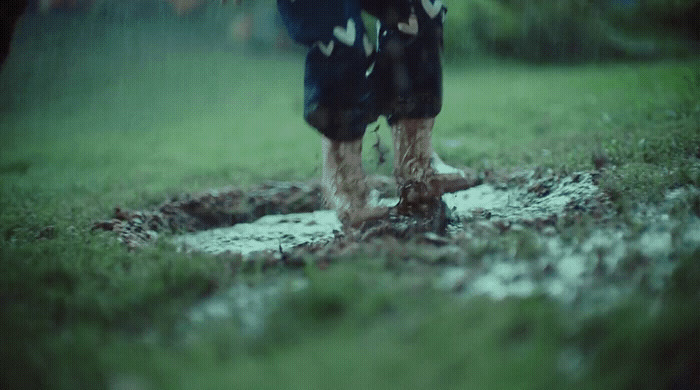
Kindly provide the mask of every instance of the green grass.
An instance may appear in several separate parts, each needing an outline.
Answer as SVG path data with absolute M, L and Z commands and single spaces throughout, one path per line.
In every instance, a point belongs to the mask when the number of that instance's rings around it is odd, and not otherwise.
M 300 339 L 267 346 L 261 351 L 254 349 L 248 358 L 241 358 L 236 348 L 245 349 L 245 345 L 223 345 L 234 350 L 221 352 L 221 341 L 204 343 L 193 352 L 162 354 L 161 350 L 154 353 L 163 360 L 148 365 L 155 349 L 145 345 L 136 353 L 139 363 L 125 365 L 133 371 L 136 365 L 149 368 L 135 371 L 147 378 L 157 378 L 157 387 L 179 389 L 193 388 L 220 389 L 233 383 L 243 388 L 336 389 L 374 388 L 391 389 L 472 388 L 496 389 L 501 388 L 550 388 L 557 384 L 556 359 L 557 333 L 553 307 L 548 303 L 532 302 L 528 305 L 510 300 L 495 308 L 491 302 L 478 300 L 465 305 L 442 303 L 427 290 L 419 290 L 412 297 L 422 305 L 432 304 L 438 307 L 417 312 L 400 308 L 389 314 L 373 313 L 358 324 L 358 316 L 369 315 L 350 309 L 339 318 L 321 319 L 311 325 L 315 333 L 303 332 Z M 519 315 L 533 307 L 538 310 L 523 318 Z M 174 376 L 170 373 L 173 366 L 184 367 Z M 309 326 L 309 320 L 297 316 L 296 320 Z M 366 299 L 367 291 L 351 299 Z
M 302 57 L 291 55 L 242 56 L 236 53 L 200 50 L 116 56 L 106 52 L 60 48 L 13 53 L 0 78 L 0 323 L 4 340 L 0 349 L 2 388 L 105 388 L 112 381 L 147 383 L 156 388 L 268 388 L 402 388 L 565 388 L 578 377 L 566 377 L 559 367 L 560 350 L 571 341 L 565 330 L 567 312 L 546 299 L 456 302 L 431 290 L 409 269 L 394 277 L 383 272 L 390 259 L 346 259 L 325 273 L 311 271 L 312 289 L 291 296 L 271 318 L 274 326 L 259 339 L 239 338 L 234 325 L 216 324 L 203 340 L 185 344 L 176 327 L 190 304 L 237 281 L 231 259 L 181 254 L 165 243 L 130 253 L 108 233 L 91 233 L 91 222 L 109 217 L 114 207 L 145 208 L 158 204 L 171 195 L 233 185 L 245 187 L 266 180 L 303 180 L 318 176 L 319 136 L 302 122 Z M 602 183 L 621 205 L 641 194 L 659 194 L 674 186 L 697 185 L 698 114 L 692 104 L 694 91 L 684 78 L 698 63 L 662 63 L 564 67 L 529 67 L 514 63 L 487 62 L 445 69 L 445 105 L 435 128 L 434 145 L 448 163 L 479 168 L 518 168 L 543 165 L 566 170 L 593 169 L 592 155 L 604 153 L 610 170 Z M 605 364 L 611 345 L 647 350 L 629 338 L 598 335 L 591 344 L 602 351 L 597 364 Z M 584 370 L 580 384 L 594 388 L 601 383 L 634 384 L 634 379 L 588 376 Z M 372 133 L 365 140 L 367 170 L 389 174 L 391 166 L 376 167 Z M 647 320 L 639 334 L 645 338 L 664 325 L 668 311 Z M 384 123 L 379 134 L 386 145 L 390 134 Z M 597 327 L 626 327 L 604 320 Z M 621 367 L 633 373 L 636 364 Z

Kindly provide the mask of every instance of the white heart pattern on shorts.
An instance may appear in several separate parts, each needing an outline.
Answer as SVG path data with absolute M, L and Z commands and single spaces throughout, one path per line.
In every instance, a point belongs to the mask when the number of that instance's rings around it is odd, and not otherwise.
M 327 45 L 320 41 L 316 42 L 317 45 L 322 53 L 328 57 L 332 54 L 334 47 L 334 42 L 332 39 Z
M 353 46 L 355 42 L 356 36 L 356 27 L 355 23 L 353 19 L 349 19 L 346 28 L 339 26 L 334 27 L 333 33 L 336 38 L 341 42 L 349 46 Z
M 376 62 L 372 62 L 368 68 L 365 73 L 365 76 L 366 78 L 370 76 L 372 73 L 374 69 Z
M 430 0 L 421 0 L 424 9 L 431 19 L 435 18 L 442 9 L 443 8 L 443 4 L 441 0 L 437 0 L 433 3 L 432 4 Z
M 363 44 L 366 56 L 369 57 L 372 53 L 374 49 L 372 44 L 369 40 L 368 36 L 365 34 L 363 37 Z
M 413 14 L 409 17 L 408 21 L 408 25 L 407 23 L 400 22 L 397 26 L 399 31 L 400 31 L 406 34 L 413 35 L 417 35 L 419 27 L 417 18 L 415 14 Z

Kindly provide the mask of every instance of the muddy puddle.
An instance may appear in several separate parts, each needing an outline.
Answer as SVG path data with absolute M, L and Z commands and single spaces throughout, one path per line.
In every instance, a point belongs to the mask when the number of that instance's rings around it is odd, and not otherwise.
M 419 276 L 435 288 L 460 296 L 486 295 L 494 299 L 544 294 L 567 305 L 575 305 L 584 312 L 604 309 L 640 288 L 647 292 L 660 291 L 674 270 L 674 252 L 700 248 L 700 218 L 693 212 L 682 218 L 672 216 L 674 207 L 700 196 L 695 188 L 671 190 L 662 204 L 641 206 L 632 216 L 634 223 L 621 223 L 596 183 L 596 174 L 585 172 L 563 175 L 545 169 L 497 175 L 484 175 L 472 188 L 444 195 L 448 219 L 443 232 L 413 232 L 402 227 L 405 221 L 388 220 L 384 228 L 346 235 L 333 211 L 323 209 L 319 183 L 267 183 L 245 191 L 233 188 L 175 197 L 152 211 L 127 211 L 117 208 L 112 219 L 96 223 L 93 228 L 113 231 L 125 245 L 134 248 L 148 244 L 164 233 L 180 252 L 200 252 L 246 260 L 254 259 L 268 265 L 301 266 L 310 258 L 325 264 L 340 258 L 359 256 L 398 259 L 404 264 L 424 264 Z M 255 330 L 282 293 L 302 289 L 306 284 L 304 277 L 290 274 L 269 283 L 252 286 L 237 284 L 227 291 L 205 300 L 192 309 L 189 317 L 194 324 L 209 320 L 237 317 L 243 326 Z M 376 202 L 388 205 L 396 204 L 392 179 L 374 176 L 371 181 Z
M 448 218 L 446 227 L 440 235 L 433 232 L 413 232 L 402 227 L 405 221 L 388 220 L 383 228 L 347 235 L 333 212 L 322 208 L 321 189 L 317 183 L 267 183 L 248 190 L 228 189 L 175 197 L 152 211 L 128 211 L 117 209 L 112 219 L 96 223 L 93 228 L 113 231 L 123 243 L 132 248 L 147 245 L 163 234 L 182 252 L 202 252 L 239 259 L 261 261 L 266 265 L 300 266 L 310 259 L 327 264 L 337 259 L 358 256 L 398 259 L 407 264 L 424 264 L 419 276 L 435 288 L 460 296 L 486 295 L 494 299 L 544 294 L 567 305 L 575 305 L 584 312 L 602 310 L 641 288 L 646 291 L 660 291 L 674 270 L 673 252 L 680 249 L 691 250 L 700 247 L 700 218 L 693 213 L 681 219 L 672 216 L 673 208 L 699 196 L 697 189 L 680 189 L 669 192 L 665 201 L 658 205 L 646 205 L 633 214 L 634 224 L 620 223 L 596 183 L 595 173 L 556 174 L 547 169 L 488 176 L 468 189 L 444 195 Z M 305 277 L 290 274 L 268 283 L 252 286 L 235 284 L 230 290 L 205 300 L 192 309 L 190 318 L 195 324 L 210 319 L 238 318 L 242 326 L 254 331 L 282 293 L 305 288 Z M 388 205 L 396 204 L 392 179 L 374 176 L 372 183 L 376 202 Z
M 384 256 L 438 265 L 432 269 L 435 288 L 467 294 L 487 295 L 497 299 L 543 293 L 569 303 L 586 301 L 593 305 L 601 304 L 642 282 L 650 289 L 660 289 L 673 269 L 671 255 L 675 248 L 694 248 L 700 246 L 700 222 L 692 214 L 684 223 L 672 218 L 669 209 L 696 189 L 671 191 L 663 205 L 640 208 L 637 226 L 632 232 L 627 224 L 617 223 L 604 195 L 596 184 L 595 173 L 582 172 L 564 175 L 541 169 L 497 175 L 486 175 L 471 188 L 444 195 L 448 219 L 442 234 L 401 230 L 401 221 L 389 220 L 383 228 L 347 236 L 333 212 L 322 208 L 321 190 L 317 183 L 267 183 L 248 190 L 228 189 L 175 197 L 153 211 L 116 211 L 113 219 L 96 223 L 94 229 L 112 230 L 129 248 L 147 245 L 164 232 L 180 251 L 237 256 L 246 259 L 263 259 L 265 264 L 303 264 L 309 257 L 326 261 L 352 255 Z M 392 179 L 374 176 L 371 181 L 376 202 L 388 205 L 396 204 Z M 594 223 L 577 236 L 567 232 L 586 220 Z
M 266 183 L 247 190 L 232 188 L 210 191 L 200 194 L 185 194 L 174 197 L 154 210 L 132 211 L 116 208 L 112 219 L 95 223 L 93 228 L 114 231 L 123 243 L 133 248 L 153 242 L 161 233 L 173 233 L 173 241 L 181 251 L 221 254 L 240 254 L 245 257 L 263 252 L 280 252 L 308 248 L 319 249 L 345 240 L 360 241 L 390 235 L 403 239 L 422 239 L 439 244 L 452 241 L 463 233 L 486 225 L 498 227 L 502 231 L 521 225 L 541 229 L 565 217 L 587 213 L 600 213 L 602 196 L 591 173 L 577 173 L 569 175 L 556 175 L 552 171 L 537 170 L 532 171 L 495 175 L 482 175 L 463 190 L 445 194 L 446 217 L 439 221 L 442 226 L 431 234 L 422 234 L 430 229 L 409 229 L 409 220 L 397 218 L 389 219 L 369 232 L 353 232 L 354 237 L 346 237 L 340 222 L 332 211 L 323 209 L 320 185 L 316 182 L 296 183 L 278 182 Z M 370 179 L 373 202 L 387 206 L 394 206 L 398 201 L 393 180 L 387 177 L 375 176 Z
M 206 252 L 214 254 L 231 253 L 239 253 L 246 256 L 256 252 L 280 251 L 305 245 L 318 245 L 332 242 L 342 229 L 341 224 L 332 210 L 319 210 L 313 212 L 276 215 L 268 215 L 250 223 L 240 223 L 230 227 L 212 229 L 179 236 L 174 239 L 181 250 Z
M 509 183 L 483 183 L 462 191 L 446 194 L 442 197 L 448 209 L 447 233 L 431 241 L 447 242 L 464 230 L 464 225 L 470 221 L 481 220 L 500 226 L 516 224 L 552 224 L 569 210 L 585 209 L 600 194 L 591 174 L 579 173 L 564 177 L 556 177 L 551 173 L 542 175 L 533 171 L 510 176 Z M 260 251 L 281 251 L 330 244 L 342 235 L 342 225 L 333 212 L 328 210 L 316 210 L 302 213 L 278 214 L 266 215 L 252 222 L 238 223 L 232 226 L 204 230 L 176 237 L 175 241 L 184 251 L 200 251 L 214 254 L 229 253 L 239 253 L 245 256 Z M 374 193 L 376 203 L 392 207 L 399 201 L 396 197 L 382 197 L 382 192 L 378 188 Z M 384 194 L 394 193 L 384 190 Z
M 674 254 L 681 250 L 690 251 L 700 247 L 700 218 L 692 214 L 682 220 L 671 217 L 671 209 L 697 189 L 671 191 L 662 205 L 646 207 L 634 214 L 637 224 L 634 229 L 599 215 L 594 226 L 581 230 L 580 234 L 567 232 L 560 224 L 576 224 L 581 216 L 602 213 L 594 199 L 599 193 L 587 176 L 576 180 L 555 181 L 548 195 L 534 195 L 524 187 L 507 188 L 486 184 L 447 197 L 446 202 L 457 202 L 455 213 L 463 219 L 451 223 L 449 235 L 438 236 L 429 233 L 405 241 L 389 237 L 375 237 L 365 242 L 351 241 L 347 239 L 315 236 L 323 245 L 298 247 L 298 252 L 277 249 L 267 253 L 268 258 L 280 259 L 312 254 L 321 264 L 342 255 L 378 256 L 402 261 L 404 271 L 398 276 L 417 286 L 429 286 L 459 299 L 485 295 L 497 301 L 510 297 L 548 296 L 583 316 L 606 311 L 618 302 L 640 292 L 656 295 L 663 290 L 675 267 Z M 187 317 L 192 330 L 205 329 L 214 321 L 233 321 L 239 325 L 244 334 L 258 334 L 264 327 L 266 316 L 279 305 L 281 296 L 299 292 L 308 287 L 308 280 L 302 274 L 288 273 L 254 285 L 239 283 L 215 296 L 205 299 L 191 309 Z M 214 247 L 217 251 L 230 244 L 223 242 L 230 229 L 216 229 L 214 233 L 199 233 L 177 238 L 184 245 L 191 245 L 209 234 L 222 242 Z M 274 221 L 288 216 L 270 218 L 246 225 L 245 230 Z M 293 217 L 298 224 L 309 223 L 302 217 Z M 507 213 L 519 205 L 523 208 L 517 213 Z M 313 216 L 332 219 L 332 213 Z M 297 237 L 303 242 L 305 233 L 301 231 Z M 593 197 L 587 200 L 578 196 L 587 195 Z M 553 214 L 560 221 L 555 226 Z M 576 199 L 564 201 L 570 195 Z M 568 183 L 581 183 L 573 187 Z

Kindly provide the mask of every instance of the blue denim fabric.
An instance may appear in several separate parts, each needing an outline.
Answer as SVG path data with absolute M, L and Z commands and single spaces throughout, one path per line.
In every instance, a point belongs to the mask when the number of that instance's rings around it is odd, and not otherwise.
M 351 141 L 362 137 L 368 124 L 376 120 L 379 115 L 386 115 L 390 122 L 403 118 L 435 117 L 440 112 L 442 95 L 442 72 L 440 58 L 442 43 L 442 26 L 446 9 L 440 0 L 277 0 L 278 9 L 291 37 L 309 48 L 306 60 L 304 87 L 304 117 L 308 123 L 330 139 L 341 141 Z M 362 9 L 377 17 L 380 22 L 377 52 L 369 41 L 361 17 Z

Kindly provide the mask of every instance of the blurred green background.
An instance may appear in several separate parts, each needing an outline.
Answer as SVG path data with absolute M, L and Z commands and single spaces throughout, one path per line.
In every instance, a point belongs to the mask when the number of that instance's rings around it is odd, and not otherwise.
M 697 53 L 700 36 L 699 27 L 700 2 L 696 0 L 562 0 L 556 1 L 534 0 L 462 0 L 445 2 L 448 7 L 448 21 L 445 33 L 447 59 L 461 60 L 486 55 L 495 55 L 537 62 L 579 62 L 687 56 Z M 290 45 L 275 13 L 275 0 L 245 0 L 242 6 L 233 6 L 233 1 L 205 0 L 29 0 L 29 11 L 44 14 L 69 13 L 83 13 L 100 20 L 113 22 L 140 19 L 167 21 L 186 20 L 206 29 L 212 37 L 218 35 L 220 43 L 229 40 L 242 41 L 268 48 Z M 374 32 L 374 24 L 368 24 L 370 34 Z

